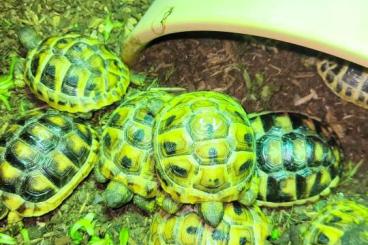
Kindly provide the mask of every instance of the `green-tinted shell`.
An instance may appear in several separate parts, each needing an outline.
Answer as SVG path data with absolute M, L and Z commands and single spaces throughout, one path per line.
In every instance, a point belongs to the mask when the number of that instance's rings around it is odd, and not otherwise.
M 211 201 L 218 201 L 227 202 L 238 199 L 240 191 L 250 189 L 250 183 L 254 175 L 255 165 L 254 137 L 246 114 L 240 104 L 227 95 L 215 92 L 193 92 L 180 95 L 169 102 L 157 116 L 154 137 L 154 149 L 156 164 L 163 189 L 175 200 L 182 203 L 195 203 Z
M 368 244 L 368 207 L 356 203 L 352 201 L 343 200 L 329 204 L 317 213 L 309 226 L 301 236 L 304 245 L 333 245 L 337 244 L 346 245 L 350 244 L 355 245 L 364 245 Z
M 323 60 L 317 63 L 317 69 L 318 73 L 321 77 L 327 86 L 337 95 L 341 98 L 345 100 L 353 103 L 366 109 L 368 109 L 368 69 L 352 64 L 339 64 L 335 62 L 326 60 Z
M 45 113 L 36 113 L 36 115 L 30 115 L 18 120 L 11 124 L 0 138 L 0 199 L 15 216 L 27 217 L 32 216 L 39 216 L 56 208 L 91 171 L 97 159 L 96 154 L 98 146 L 94 132 L 88 126 L 74 122 L 72 118 L 54 111 L 49 111 Z
M 106 49 L 103 43 L 95 39 L 75 34 L 66 34 L 66 35 L 50 37 L 41 42 L 36 48 L 31 50 L 27 56 L 25 74 L 26 81 L 35 95 L 56 109 L 73 113 L 78 112 L 87 112 L 93 110 L 99 109 L 120 99 L 125 93 L 130 81 L 130 76 L 127 68 L 116 55 Z
M 330 188 L 335 187 L 338 183 L 340 174 L 342 169 L 342 153 L 333 130 L 319 121 L 298 113 L 284 112 L 268 112 L 249 116 L 251 125 L 255 132 L 258 170 L 260 177 L 260 185 L 258 199 L 260 204 L 271 206 L 287 206 L 295 204 L 301 204 L 307 201 L 314 201 L 318 199 L 320 195 L 326 195 L 330 193 Z
M 155 91 L 149 91 L 147 92 L 142 92 L 124 101 L 112 114 L 102 134 L 102 141 L 100 149 L 100 159 L 98 167 L 100 172 L 104 178 L 120 182 L 125 185 L 134 193 L 149 198 L 155 196 L 157 192 L 157 182 L 154 172 L 154 162 L 152 152 L 153 148 L 152 143 L 152 134 L 155 117 L 164 105 L 172 96 L 165 92 Z
M 216 245 L 242 245 L 246 244 L 263 245 L 271 231 L 268 220 L 258 207 L 250 207 L 246 208 L 237 202 L 226 204 L 223 219 L 217 227 L 213 227 L 205 223 L 198 214 L 197 212 L 186 207 L 179 213 L 173 216 L 161 213 L 156 214 L 150 227 L 149 240 L 149 245 L 182 245 L 186 244 L 197 245 L 203 245 L 207 244 Z

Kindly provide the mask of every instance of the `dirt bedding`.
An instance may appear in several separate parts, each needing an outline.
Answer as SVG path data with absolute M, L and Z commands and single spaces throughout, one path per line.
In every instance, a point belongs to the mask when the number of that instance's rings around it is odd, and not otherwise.
M 261 38 L 210 32 L 211 33 L 189 33 L 173 35 L 157 40 L 146 48 L 132 67 L 134 71 L 141 72 L 151 77 L 158 77 L 161 86 L 174 86 L 185 87 L 188 91 L 201 90 L 210 90 L 221 91 L 237 98 L 248 112 L 257 112 L 267 110 L 280 110 L 301 112 L 319 118 L 328 123 L 335 129 L 343 147 L 347 161 L 342 183 L 327 199 L 323 199 L 316 204 L 288 209 L 263 209 L 273 221 L 275 235 L 272 244 L 297 244 L 296 227 L 307 220 L 305 210 L 312 210 L 314 206 L 322 205 L 331 199 L 342 198 L 352 199 L 368 204 L 368 179 L 366 175 L 368 168 L 368 123 L 368 111 L 343 101 L 332 93 L 324 84 L 316 71 L 315 64 L 317 59 L 327 57 L 319 53 L 292 45 Z M 132 1 L 128 0 L 120 1 L 49 1 L 45 0 L 35 1 L 27 0 L 23 1 L 5 0 L 0 2 L 0 34 L 2 38 L 0 45 L 0 75 L 9 73 L 10 55 L 25 56 L 26 50 L 20 45 L 16 33 L 21 25 L 31 25 L 43 36 L 74 31 L 94 36 L 101 39 L 105 38 L 106 25 L 112 24 L 116 26 L 109 34 L 105 44 L 119 54 L 121 40 L 140 18 L 149 5 L 149 0 Z M 129 244 L 144 244 L 152 216 L 130 205 L 115 210 L 109 209 L 104 205 L 101 194 L 105 186 L 95 182 L 91 174 L 58 209 L 44 216 L 24 219 L 24 228 L 28 231 L 30 244 L 72 244 L 68 233 L 71 226 L 88 213 L 95 213 L 95 227 L 99 235 L 104 236 L 108 234 L 117 242 L 120 228 L 125 227 L 130 231 Z M 0 102 L 1 124 L 7 123 L 10 119 L 18 116 L 35 107 L 46 106 L 35 98 L 20 81 L 11 91 L 9 110 Z M 0 221 L 0 226 L 6 234 L 14 236 L 20 245 L 25 242 L 18 227 L 7 227 L 5 221 Z M 110 113 L 114 105 L 93 115 L 92 123 L 98 128 L 101 124 L 101 118 Z M 358 163 L 362 163 L 357 170 Z

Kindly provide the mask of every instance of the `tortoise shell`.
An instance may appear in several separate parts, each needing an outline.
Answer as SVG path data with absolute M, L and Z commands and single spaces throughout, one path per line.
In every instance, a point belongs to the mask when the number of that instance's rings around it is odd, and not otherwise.
M 154 145 L 154 151 L 158 173 L 162 188 L 176 201 L 182 203 L 197 203 L 211 201 L 220 201 L 227 202 L 238 199 L 240 192 L 250 188 L 250 184 L 255 172 L 255 154 L 253 130 L 251 129 L 247 115 L 239 103 L 227 95 L 216 92 L 193 92 L 180 95 L 169 101 L 157 116 L 153 139 Z
M 102 133 L 102 139 L 99 156 L 100 158 L 97 168 L 104 178 L 114 180 L 124 184 L 134 193 L 149 198 L 155 196 L 157 192 L 157 181 L 155 177 L 153 155 L 152 134 L 155 117 L 167 101 L 173 97 L 169 94 L 162 91 L 149 91 L 147 92 L 142 92 L 124 101 L 112 114 Z
M 368 109 L 368 70 L 360 66 L 353 64 L 341 64 L 331 61 L 323 60 L 317 63 L 317 71 L 327 86 L 337 95 L 341 98 L 345 100 L 353 103 L 366 109 Z
M 307 229 L 302 233 L 302 239 L 305 245 L 317 245 L 322 244 L 326 245 L 341 244 L 346 244 L 363 245 L 368 244 L 368 207 L 362 205 L 348 200 L 340 200 L 329 204 L 317 213 Z
M 66 34 L 66 35 L 50 37 L 46 39 L 28 53 L 26 61 L 25 78 L 33 93 L 40 99 L 44 101 L 52 107 L 62 111 L 67 111 L 72 113 L 89 111 L 99 109 L 120 99 L 124 94 L 130 82 L 130 77 L 128 69 L 117 56 L 105 48 L 105 46 L 98 40 L 76 34 Z
M 258 198 L 260 204 L 270 206 L 287 206 L 295 204 L 302 204 L 308 201 L 314 201 L 318 199 L 320 195 L 325 195 L 329 194 L 331 188 L 336 186 L 339 181 L 342 168 L 342 152 L 339 146 L 336 136 L 331 128 L 316 119 L 305 116 L 307 115 L 289 112 L 266 112 L 261 114 L 249 115 L 250 121 L 255 134 L 256 144 L 257 166 L 260 178 L 260 184 Z
M 204 222 L 198 214 L 198 212 L 186 207 L 179 213 L 173 216 L 162 213 L 157 213 L 153 219 L 150 229 L 148 244 L 157 245 L 178 245 L 191 244 L 195 245 L 200 244 L 224 244 L 232 245 L 255 244 L 260 245 L 264 244 L 271 231 L 269 221 L 259 208 L 255 206 L 246 208 L 237 202 L 233 202 L 226 204 L 223 219 L 217 227 L 213 227 Z
M 0 138 L 0 201 L 12 212 L 21 217 L 40 216 L 56 208 L 91 171 L 97 159 L 96 154 L 98 146 L 94 132 L 88 126 L 74 122 L 72 118 L 55 111 L 49 111 L 45 113 L 33 113 L 16 121 L 8 127 Z

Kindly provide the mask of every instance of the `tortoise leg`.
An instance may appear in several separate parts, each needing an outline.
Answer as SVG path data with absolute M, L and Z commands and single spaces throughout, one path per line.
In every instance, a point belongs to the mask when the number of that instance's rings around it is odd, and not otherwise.
M 155 211 L 156 205 L 156 201 L 153 199 L 149 199 L 141 197 L 143 196 L 138 195 L 134 195 L 133 199 L 133 203 L 140 208 L 144 210 L 149 213 L 153 213 Z
M 127 203 L 132 200 L 133 196 L 133 193 L 123 184 L 119 182 L 115 181 L 111 180 L 113 181 L 110 181 L 106 189 L 103 194 L 104 198 L 106 201 L 107 206 L 113 208 L 117 208 Z
M 238 201 L 244 205 L 248 206 L 253 204 L 255 201 L 257 197 L 259 189 L 259 179 L 258 175 L 256 175 L 252 178 L 249 189 L 244 190 L 240 193 Z
M 200 212 L 207 223 L 214 227 L 216 227 L 221 221 L 223 217 L 224 213 L 224 206 L 222 202 L 204 202 L 200 204 Z
M 180 204 L 176 202 L 170 197 L 164 194 L 161 193 L 160 192 L 156 198 L 156 203 L 165 211 L 171 214 L 175 214 L 181 207 L 181 204 Z
M 96 181 L 100 183 L 104 183 L 107 182 L 108 179 L 102 174 L 99 167 L 101 166 L 99 165 L 103 163 L 98 162 L 96 166 L 95 165 L 93 172 L 94 170 L 94 176 Z

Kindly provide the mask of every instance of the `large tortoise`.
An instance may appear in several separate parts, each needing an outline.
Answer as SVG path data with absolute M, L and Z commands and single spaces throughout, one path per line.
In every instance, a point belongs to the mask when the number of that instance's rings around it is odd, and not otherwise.
M 232 202 L 225 205 L 224 214 L 223 218 L 217 227 L 213 227 L 205 223 L 196 210 L 187 205 L 178 213 L 174 215 L 166 214 L 162 212 L 155 215 L 152 222 L 148 238 L 148 244 L 153 245 L 176 245 L 193 244 L 197 245 L 201 244 L 224 245 L 233 245 L 237 244 L 242 245 L 249 244 L 258 245 L 262 245 L 266 244 L 266 240 L 271 232 L 271 227 L 268 219 L 257 206 L 245 207 L 237 202 Z
M 343 200 L 333 201 L 317 212 L 313 214 L 313 218 L 310 224 L 301 227 L 300 239 L 302 240 L 304 245 L 333 245 L 337 244 L 346 245 L 364 245 L 368 244 L 368 207 L 350 200 Z
M 299 113 L 287 112 L 264 112 L 249 115 L 251 126 L 254 131 L 256 142 L 257 169 L 260 179 L 260 183 L 258 197 L 258 204 L 274 207 L 295 205 L 318 200 L 320 196 L 325 196 L 329 194 L 332 188 L 338 184 L 342 172 L 343 164 L 343 154 L 338 139 L 332 128 L 318 120 Z
M 41 111 L 30 112 L 22 118 L 11 123 L 0 137 L 0 201 L 10 212 L 8 216 L 8 223 L 18 222 L 22 217 L 40 216 L 56 208 L 66 198 L 71 194 L 73 190 L 90 172 L 96 163 L 98 143 L 94 131 L 88 126 L 76 122 L 70 117 L 55 111 L 49 111 L 45 113 Z
M 317 71 L 320 76 L 325 83 L 336 95 L 345 100 L 353 103 L 366 109 L 368 109 L 368 69 L 348 62 L 341 63 L 330 60 L 325 59 L 317 62 Z
M 239 103 L 229 96 L 216 92 L 208 92 L 202 91 L 182 94 L 169 101 L 156 117 L 153 142 L 156 165 L 160 182 L 163 189 L 173 201 L 178 203 L 199 204 L 201 213 L 209 224 L 216 226 L 222 218 L 223 212 L 223 203 L 237 200 L 246 205 L 253 203 L 257 195 L 258 179 L 255 173 L 255 153 L 254 136 L 247 115 Z
M 52 36 L 42 40 L 34 30 L 28 27 L 23 27 L 19 32 L 20 39 L 23 44 L 29 51 L 26 60 L 24 77 L 32 92 L 39 98 L 55 109 L 72 113 L 83 112 L 87 112 L 99 109 L 116 101 L 120 100 L 125 93 L 130 82 L 130 72 L 117 55 L 108 50 L 99 40 L 78 34 L 70 33 L 56 36 Z
M 156 116 L 168 100 L 169 101 L 173 96 L 164 91 L 153 89 L 132 95 L 122 102 L 119 107 L 114 110 L 104 128 L 101 138 L 102 140 L 99 152 L 99 162 L 95 169 L 96 179 L 100 182 L 105 182 L 110 180 L 106 190 L 104 192 L 104 196 L 106 200 L 107 206 L 115 208 L 120 206 L 128 202 L 134 197 L 134 203 L 147 211 L 153 211 L 155 206 L 155 198 L 158 192 L 158 181 L 156 177 L 153 155 L 152 135 Z

